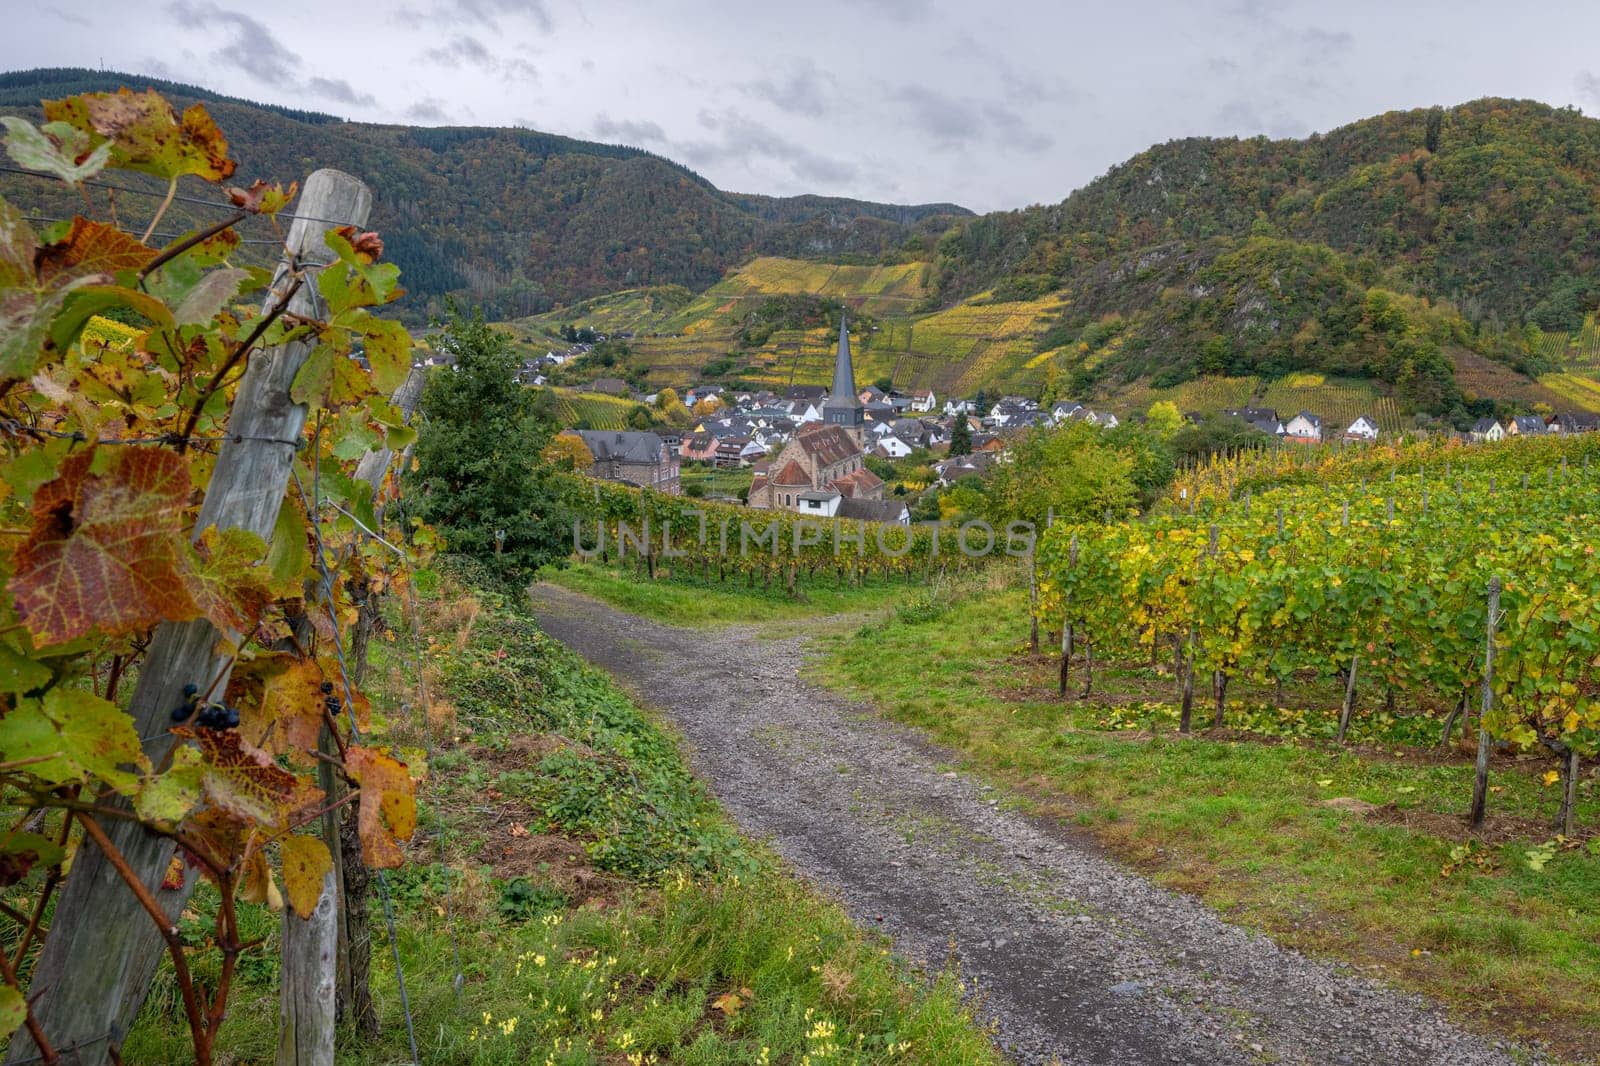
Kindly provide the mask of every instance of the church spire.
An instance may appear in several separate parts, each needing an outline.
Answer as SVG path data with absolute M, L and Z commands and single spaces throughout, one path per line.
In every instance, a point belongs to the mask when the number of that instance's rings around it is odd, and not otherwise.
M 840 423 L 860 425 L 861 404 L 855 385 L 847 322 L 842 314 L 832 388 L 824 408 L 854 409 L 858 413 L 854 420 L 846 423 L 845 419 L 839 419 Z M 829 417 L 830 422 L 836 419 Z

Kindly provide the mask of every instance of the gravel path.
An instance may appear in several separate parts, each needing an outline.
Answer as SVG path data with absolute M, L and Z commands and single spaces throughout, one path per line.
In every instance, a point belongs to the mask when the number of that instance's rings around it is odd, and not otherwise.
M 998 793 L 946 767 L 954 760 L 913 733 L 798 678 L 806 654 L 803 639 L 769 640 L 745 629 L 690 630 L 649 622 L 571 591 L 543 584 L 534 590 L 534 608 L 545 630 L 612 673 L 645 703 L 668 716 L 689 743 L 691 765 L 745 830 L 767 839 L 800 872 L 838 898 L 860 923 L 887 931 L 900 953 L 934 967 L 952 955 L 982 990 L 984 1013 L 998 1023 L 998 1044 L 1020 1063 L 1117 1064 L 1195 1063 L 1466 1064 L 1512 1063 L 1511 1048 L 1459 1030 L 1425 1001 L 1336 970 L 1226 922 L 1194 900 L 1158 887 L 1108 859 L 1089 839 L 1072 829 L 996 808 Z

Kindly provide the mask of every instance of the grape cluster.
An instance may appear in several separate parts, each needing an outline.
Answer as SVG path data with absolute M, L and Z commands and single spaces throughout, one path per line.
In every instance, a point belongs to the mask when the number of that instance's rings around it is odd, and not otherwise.
M 222 703 L 208 702 L 201 704 L 198 698 L 198 688 L 193 684 L 186 684 L 183 690 L 185 702 L 171 711 L 171 720 L 176 723 L 186 723 L 190 721 L 202 728 L 214 730 L 223 730 L 237 728 L 240 718 L 238 710 Z
M 325 681 L 320 684 L 320 690 L 324 697 L 327 709 L 331 717 L 336 720 L 343 709 L 342 700 L 334 692 L 334 687 L 331 682 Z

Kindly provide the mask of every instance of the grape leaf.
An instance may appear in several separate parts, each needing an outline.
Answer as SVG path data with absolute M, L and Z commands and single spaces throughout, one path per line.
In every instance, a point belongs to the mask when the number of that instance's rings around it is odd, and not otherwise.
M 178 568 L 182 517 L 189 495 L 188 469 L 183 457 L 164 449 L 117 449 L 105 474 L 89 473 L 97 451 L 93 448 L 69 456 L 62 464 L 60 477 L 37 490 L 31 506 L 33 521 L 29 537 L 16 548 L 10 586 L 19 616 L 40 643 L 59 643 L 99 630 L 114 636 L 140 631 L 161 621 L 193 618 L 198 611 Z
M 220 628 L 248 634 L 262 612 L 285 591 L 300 593 L 298 588 L 286 589 L 275 581 L 272 571 L 262 561 L 267 553 L 267 545 L 255 533 L 239 528 L 218 531 L 214 526 L 203 531 L 197 543 L 183 546 L 183 578 L 188 592 L 199 611 Z
M 8 645 L 0 642 L 0 692 L 23 693 L 39 688 L 48 683 L 53 675 L 49 668 L 17 651 Z
M 284 825 L 297 813 L 321 796 L 321 792 L 277 765 L 268 753 L 247 743 L 234 731 L 197 729 L 173 731 L 197 739 L 207 767 L 204 777 L 204 794 L 211 803 L 235 816 L 270 825 Z
M 91 275 L 115 275 L 121 271 L 137 271 L 154 259 L 157 253 L 134 238 L 111 226 L 89 220 L 81 216 L 75 216 L 65 237 L 39 249 L 36 259 L 37 280 L 41 285 L 54 284 Z
M 10 289 L 22 286 L 31 287 L 35 281 L 34 260 L 37 250 L 37 237 L 20 212 L 0 197 L 0 289 Z
M 356 311 L 337 316 L 333 324 L 350 328 L 361 337 L 375 387 L 385 395 L 392 394 L 403 384 L 411 369 L 411 338 L 403 325 L 396 321 L 376 318 L 364 312 Z
M 270 184 L 258 178 L 248 189 L 229 187 L 224 190 L 230 201 L 242 210 L 255 214 L 274 215 L 292 202 L 298 191 L 298 182 L 291 182 L 286 190 L 281 184 Z
M 373 748 L 353 746 L 347 750 L 345 762 L 347 770 L 360 786 L 358 828 L 365 865 L 373 869 L 395 868 L 403 864 L 405 858 L 397 842 L 408 840 L 415 831 L 416 813 L 412 779 L 405 764 Z
M 286 587 L 299 580 L 306 570 L 310 556 L 305 521 L 297 501 L 286 499 L 279 509 L 267 558 L 267 564 L 275 580 Z
M 188 173 L 210 181 L 225 180 L 233 174 L 237 164 L 227 157 L 229 143 L 201 104 L 194 104 L 179 117 L 172 105 L 153 89 L 139 94 L 124 88 L 114 93 L 91 93 L 42 103 L 46 117 L 111 141 L 111 165 L 173 180 Z
M 241 268 L 223 268 L 207 272 L 197 285 L 188 292 L 173 312 L 173 318 L 180 325 L 208 322 L 238 294 L 242 285 L 251 280 L 253 276 L 251 271 Z
M 295 914 L 304 919 L 310 918 L 321 896 L 326 875 L 332 871 L 332 859 L 326 844 L 321 840 L 311 836 L 293 835 L 285 838 L 280 842 L 282 875 L 288 901 Z
M 297 373 L 290 390 L 291 398 L 298 403 L 314 404 L 333 410 L 361 401 L 373 391 L 373 380 L 349 354 L 348 349 L 333 341 L 325 341 L 314 349 Z
M 0 120 L 7 128 L 6 148 L 9 155 L 18 165 L 28 169 L 51 174 L 74 186 L 100 172 L 108 163 L 112 151 L 109 143 L 90 149 L 89 135 L 65 122 L 50 122 L 39 128 L 16 116 L 0 116 Z
M 198 749 L 183 743 L 174 748 L 171 764 L 165 772 L 146 781 L 135 797 L 135 808 L 141 818 L 161 822 L 180 822 L 201 802 L 205 767 Z
M 0 834 L 0 887 L 8 887 L 21 881 L 35 865 L 53 866 L 65 857 L 65 851 L 56 842 L 38 834 L 18 829 Z
M 260 656 L 237 665 L 228 685 L 228 699 L 240 712 L 239 734 L 273 756 L 300 753 L 300 761 L 309 761 L 307 754 L 317 750 L 323 724 L 326 698 L 320 688 L 325 676 L 316 661 L 282 654 Z
M 23 996 L 17 988 L 9 985 L 0 985 L 0 1043 L 6 1042 L 27 1020 L 27 1006 Z
M 257 847 L 249 853 L 245 860 L 239 898 L 247 903 L 266 904 L 272 912 L 282 910 L 283 899 L 262 851 Z
M 54 784 L 83 781 L 89 774 L 105 782 L 121 793 L 133 793 L 139 781 L 137 770 L 148 770 L 148 764 L 129 716 L 113 704 L 86 691 L 51 688 L 42 701 L 24 698 L 0 720 L 0 748 L 8 761 L 18 762 L 46 756 L 51 757 L 22 768 L 30 775 Z

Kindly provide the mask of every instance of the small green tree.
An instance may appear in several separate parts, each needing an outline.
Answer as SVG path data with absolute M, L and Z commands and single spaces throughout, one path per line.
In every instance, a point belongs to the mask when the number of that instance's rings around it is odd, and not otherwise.
M 410 495 L 418 515 L 438 531 L 448 551 L 479 558 L 499 578 L 514 585 L 531 580 L 539 568 L 565 559 L 570 549 L 572 500 L 577 483 L 542 457 L 554 426 L 539 417 L 531 393 L 514 382 L 516 360 L 506 336 L 485 323 L 480 310 L 470 318 L 455 312 L 441 334 L 429 339 L 433 349 L 456 356 L 455 369 L 435 371 L 426 384 L 420 408 L 422 416 Z
M 972 451 L 972 436 L 968 416 L 963 414 L 957 416 L 952 431 L 949 452 L 951 456 L 969 455 Z

